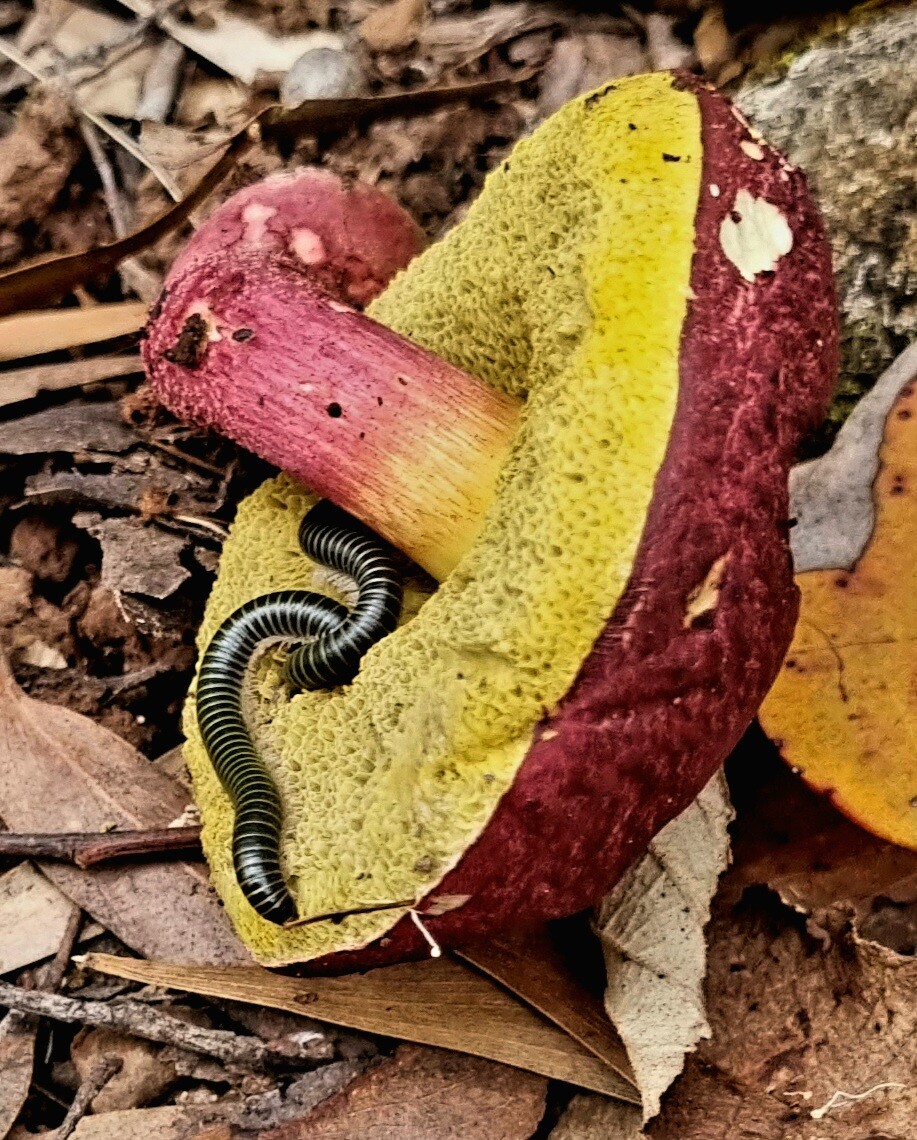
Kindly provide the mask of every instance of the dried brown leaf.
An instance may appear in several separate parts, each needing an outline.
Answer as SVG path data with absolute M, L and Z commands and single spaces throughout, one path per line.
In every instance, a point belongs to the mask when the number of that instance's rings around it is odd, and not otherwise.
M 511 934 L 466 948 L 457 955 L 496 981 L 562 1029 L 616 1072 L 632 1086 L 631 1095 L 636 1104 L 639 1098 L 632 1069 L 622 1042 L 609 1021 L 601 1000 L 591 992 L 576 978 L 546 929 L 519 934 Z
M 748 734 L 727 767 L 731 770 L 738 817 L 732 831 L 735 867 L 724 883 L 728 901 L 737 904 L 746 888 L 762 884 L 774 890 L 787 905 L 807 916 L 812 931 L 828 931 L 841 913 L 851 917 L 861 935 L 873 930 L 882 912 L 901 912 L 917 903 L 917 853 L 873 836 L 844 817 L 826 797 L 816 794 L 793 774 L 759 730 Z
M 95 1067 L 109 1055 L 121 1060 L 121 1067 L 93 1100 L 91 1106 L 93 1112 L 102 1113 L 142 1107 L 165 1092 L 178 1079 L 175 1066 L 162 1058 L 162 1049 L 151 1042 L 106 1028 L 98 1028 L 79 1034 L 71 1047 L 70 1054 L 81 1082 L 89 1079 Z
M 529 1140 L 544 1114 L 546 1086 L 544 1079 L 506 1066 L 450 1052 L 401 1045 L 394 1056 L 356 1080 L 342 1093 L 327 1101 L 301 1121 L 295 1121 L 261 1133 L 258 1140 L 392 1140 Z
M 31 1086 L 38 1021 L 34 1018 L 10 1011 L 0 1023 L 0 1140 L 5 1140 L 13 1126 L 27 1098 Z
M 17 687 L 6 662 L 0 658 L 0 816 L 13 831 L 77 831 L 165 826 L 184 812 L 188 794 L 118 736 L 77 713 L 28 698 Z M 88 872 L 59 865 L 47 865 L 44 872 L 63 892 L 136 951 L 188 961 L 237 962 L 248 960 L 211 892 L 203 869 L 187 863 L 134 866 Z
M 711 927 L 707 997 L 712 1038 L 701 1044 L 666 1099 L 661 1116 L 647 1129 L 652 1140 L 791 1140 L 868 1140 L 912 1140 L 917 1100 L 917 958 L 898 955 L 843 930 L 827 948 L 809 936 L 791 911 L 761 895 L 735 910 L 720 898 Z M 563 1140 L 605 1137 L 601 1129 L 607 1115 L 604 1103 L 588 1097 L 575 1106 L 580 1130 L 559 1133 Z M 626 1129 L 619 1140 L 632 1140 Z
M 85 960 L 88 966 L 101 972 L 166 987 L 280 1009 L 330 1023 L 463 1052 L 507 1064 L 615 1096 L 633 1100 L 632 1086 L 577 1042 L 484 977 L 450 959 L 403 964 L 358 975 L 300 979 L 275 974 L 261 968 L 184 967 L 170 963 L 141 961 L 91 953 Z

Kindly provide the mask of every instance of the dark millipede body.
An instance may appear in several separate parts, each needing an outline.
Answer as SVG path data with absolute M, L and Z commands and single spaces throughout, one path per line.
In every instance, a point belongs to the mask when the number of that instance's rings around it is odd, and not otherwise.
M 283 878 L 280 862 L 282 810 L 277 789 L 256 751 L 244 717 L 242 701 L 246 672 L 259 648 L 270 642 L 314 639 L 294 650 L 286 662 L 285 676 L 295 688 L 327 688 L 353 680 L 365 651 L 397 626 L 404 590 L 389 549 L 374 533 L 345 512 L 323 500 L 307 513 L 300 528 L 299 539 L 304 552 L 316 561 L 349 575 L 357 585 L 357 599 L 352 610 L 316 592 L 299 590 L 279 591 L 259 597 L 240 607 L 220 626 L 203 655 L 198 679 L 197 717 L 205 747 L 217 774 L 234 807 L 233 862 L 241 890 L 254 909 L 267 920 L 281 925 L 297 919 L 295 904 Z

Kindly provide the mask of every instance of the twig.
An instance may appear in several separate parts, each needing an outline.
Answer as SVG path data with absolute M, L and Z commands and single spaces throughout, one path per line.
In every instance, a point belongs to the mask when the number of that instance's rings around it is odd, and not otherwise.
M 91 833 L 32 833 L 28 834 L 0 833 L 0 857 L 20 857 L 68 862 L 84 869 L 121 859 L 140 856 L 189 855 L 200 857 L 200 827 L 168 827 L 155 829 Z
M 55 1134 L 57 1140 L 67 1140 L 72 1135 L 80 1121 L 89 1110 L 92 1102 L 107 1084 L 122 1069 L 123 1061 L 121 1057 L 105 1054 L 93 1065 L 88 1075 L 81 1083 L 63 1121 Z
M 25 990 L 0 980 L 0 1006 L 67 1023 L 102 1027 L 160 1043 L 169 1044 L 214 1058 L 228 1065 L 235 1065 L 250 1069 L 265 1069 L 273 1063 L 310 1062 L 327 1059 L 328 1043 L 323 1039 L 300 1042 L 285 1038 L 279 1048 L 250 1036 L 241 1036 L 230 1031 L 205 1028 L 187 1023 L 147 1005 L 130 1000 L 113 1002 L 84 1001 L 56 994 Z
M 80 119 L 81 134 L 98 173 L 116 239 L 125 237 L 129 229 L 128 220 L 124 201 L 117 183 L 113 169 L 95 127 L 91 122 Z M 158 276 L 142 266 L 135 256 L 124 259 L 118 269 L 125 287 L 131 290 L 145 303 L 151 303 L 160 291 L 161 281 Z
M 67 926 L 62 936 L 61 941 L 53 959 L 40 971 L 39 989 L 55 992 L 59 990 L 69 967 L 71 958 L 83 923 L 83 913 L 80 907 L 73 903 Z

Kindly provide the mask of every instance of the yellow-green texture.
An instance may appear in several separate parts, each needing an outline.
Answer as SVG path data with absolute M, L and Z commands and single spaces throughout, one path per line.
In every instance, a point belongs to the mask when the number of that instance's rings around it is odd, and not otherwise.
M 287 823 L 282 859 L 302 917 L 429 895 L 485 827 L 531 746 L 534 726 L 565 695 L 626 586 L 676 410 L 680 332 L 686 312 L 701 169 L 700 114 L 694 95 L 673 88 L 671 75 L 639 76 L 567 105 L 524 142 L 490 178 L 466 220 L 397 279 L 372 309 L 372 316 L 505 391 L 527 398 L 523 418 L 479 537 L 451 576 L 426 601 L 415 594 L 400 628 L 371 651 L 350 687 L 290 697 L 281 685 L 278 652 L 266 655 L 253 670 L 250 714 L 257 744 L 281 790 Z M 365 945 L 396 925 L 404 909 L 285 929 L 264 922 L 245 902 L 235 882 L 230 855 L 232 811 L 200 743 L 192 698 L 187 708 L 188 759 L 205 825 L 204 843 L 218 890 L 239 933 L 260 962 L 277 966 Z M 240 507 L 200 634 L 202 648 L 232 609 L 261 593 L 280 588 L 327 588 L 327 580 L 297 549 L 297 526 L 311 499 L 284 477 L 267 483 Z

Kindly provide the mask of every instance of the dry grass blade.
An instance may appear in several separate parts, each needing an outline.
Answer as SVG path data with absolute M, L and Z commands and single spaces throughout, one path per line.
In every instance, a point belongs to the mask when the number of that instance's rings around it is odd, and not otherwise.
M 458 101 L 487 99 L 531 77 L 531 71 L 510 78 L 380 97 L 310 100 L 291 110 L 273 104 L 263 110 L 231 139 L 225 151 L 189 194 L 148 225 L 118 241 L 78 254 L 61 257 L 0 274 L 0 316 L 43 304 L 62 295 L 79 285 L 114 271 L 123 259 L 138 253 L 178 227 L 230 172 L 238 160 L 252 145 L 255 127 L 266 134 L 289 135 L 338 129 L 363 120 L 423 113 Z
M 140 302 L 119 302 L 90 307 L 27 311 L 0 320 L 0 361 L 12 360 L 99 342 L 135 333 L 142 328 L 146 318 L 147 306 Z
M 301 979 L 275 974 L 261 968 L 185 967 L 169 963 L 144 961 L 90 953 L 83 964 L 102 973 L 199 994 L 280 1009 L 330 1023 L 463 1052 L 522 1068 L 637 1104 L 634 1086 L 598 1059 L 596 1055 L 485 978 L 454 961 L 443 959 L 394 966 L 360 975 Z

